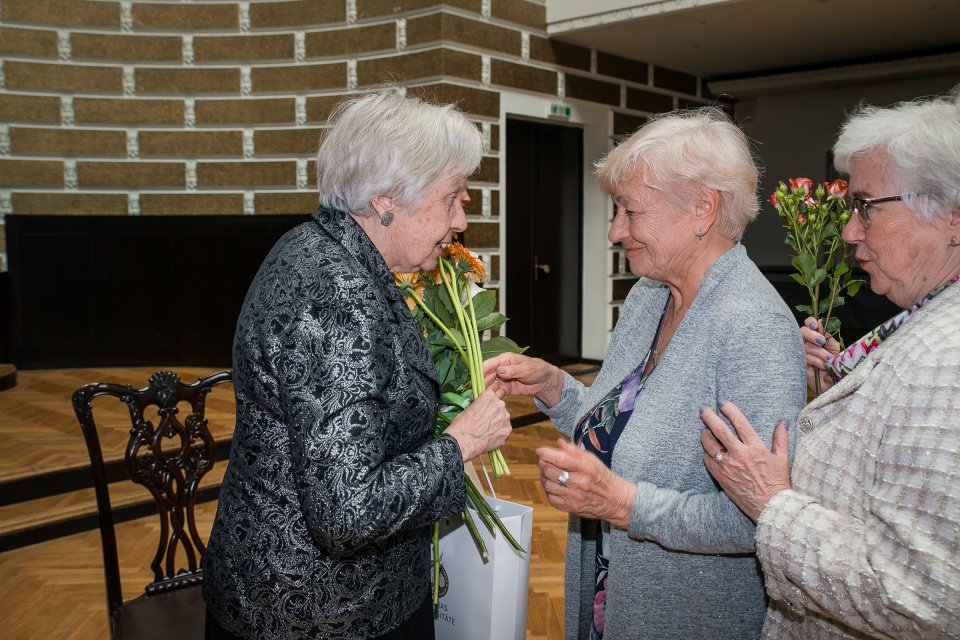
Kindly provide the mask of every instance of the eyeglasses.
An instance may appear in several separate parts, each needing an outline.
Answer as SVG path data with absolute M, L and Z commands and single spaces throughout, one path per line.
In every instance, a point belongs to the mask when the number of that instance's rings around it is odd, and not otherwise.
M 864 228 L 869 228 L 870 222 L 869 211 L 870 205 L 881 203 L 895 201 L 900 201 L 909 196 L 916 195 L 912 193 L 869 198 L 861 198 L 853 197 L 847 199 L 847 203 L 850 210 L 854 213 L 859 216 L 861 223 Z

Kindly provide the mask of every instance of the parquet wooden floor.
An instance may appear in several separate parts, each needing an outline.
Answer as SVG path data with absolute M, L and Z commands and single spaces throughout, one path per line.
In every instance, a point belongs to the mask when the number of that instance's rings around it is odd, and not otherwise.
M 0 393 L 0 483 L 41 473 L 88 466 L 89 461 L 71 401 L 72 393 L 80 386 L 88 382 L 112 382 L 132 385 L 137 388 L 146 386 L 149 375 L 165 367 L 113 368 L 18 371 L 18 386 Z M 93 401 L 103 451 L 117 451 L 121 456 L 129 433 L 129 414 L 125 405 L 112 398 L 103 398 Z M 215 438 L 232 434 L 235 420 L 234 401 L 231 385 L 224 384 L 214 389 L 208 397 L 207 408 L 211 430 Z M 209 368 L 178 367 L 170 369 L 177 372 L 186 384 L 218 370 Z
M 0 637 L 13 639 L 108 639 L 99 531 L 89 531 L 0 553 Z M 87 465 L 86 452 L 69 399 L 74 388 L 87 381 L 128 382 L 139 388 L 157 368 L 141 368 L 18 372 L 19 387 L 0 393 L 0 481 L 42 472 Z M 557 433 L 548 421 L 518 429 L 503 448 L 513 475 L 496 481 L 497 496 L 534 507 L 527 640 L 550 640 L 562 638 L 563 602 L 563 572 L 567 516 L 549 506 L 538 480 L 535 447 L 555 444 Z M 126 598 L 136 595 L 150 579 L 149 561 L 158 532 L 153 517 L 119 524 L 117 528 Z M 211 393 L 207 411 L 215 435 L 227 435 L 233 427 L 233 399 L 226 384 Z M 106 398 L 102 408 L 104 416 L 118 407 L 112 418 L 100 418 L 100 425 L 109 432 L 102 440 L 121 450 L 127 436 L 125 407 Z M 513 416 L 525 416 L 537 411 L 528 398 L 510 398 L 508 404 Z M 215 502 L 197 507 L 201 534 L 208 534 L 215 511 Z M 176 368 L 185 382 L 191 382 L 212 369 Z M 71 509 L 69 498 L 57 498 L 60 509 Z

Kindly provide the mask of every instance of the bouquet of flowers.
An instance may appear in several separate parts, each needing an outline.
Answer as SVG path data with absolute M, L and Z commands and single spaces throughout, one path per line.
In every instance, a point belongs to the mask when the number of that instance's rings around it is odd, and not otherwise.
M 797 310 L 822 320 L 824 330 L 835 337 L 842 345 L 842 340 L 839 336 L 840 320 L 832 314 L 845 303 L 845 296 L 855 296 L 864 281 L 854 278 L 849 263 L 854 247 L 842 241 L 840 235 L 851 214 L 846 204 L 847 182 L 841 179 L 814 187 L 810 178 L 790 178 L 787 185 L 781 182 L 769 199 L 780 216 L 786 220 L 787 235 L 785 241 L 793 251 L 792 265 L 797 271 L 790 276 L 807 290 L 811 304 L 796 305 Z M 820 393 L 819 377 L 815 376 L 817 394 Z
M 509 351 L 519 353 L 525 350 L 506 337 L 482 338 L 486 332 L 498 330 L 508 318 L 496 311 L 496 293 L 478 287 L 487 278 L 482 261 L 459 243 L 455 242 L 444 248 L 435 271 L 409 274 L 394 273 L 394 279 L 424 336 L 430 356 L 436 365 L 441 394 L 435 433 L 439 436 L 459 413 L 484 391 L 483 360 Z M 492 532 L 497 528 L 517 551 L 523 551 L 468 475 L 466 481 L 467 497 L 485 526 Z M 434 588 L 433 599 L 437 603 L 439 578 L 439 523 L 435 523 L 433 533 Z M 484 559 L 489 555 L 468 508 L 463 510 L 464 521 Z M 509 475 L 510 471 L 499 449 L 488 454 L 495 476 Z

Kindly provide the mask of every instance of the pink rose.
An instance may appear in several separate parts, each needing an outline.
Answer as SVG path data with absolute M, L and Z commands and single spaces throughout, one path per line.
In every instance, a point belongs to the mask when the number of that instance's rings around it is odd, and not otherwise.
M 828 185 L 827 186 L 827 190 L 830 195 L 840 199 L 846 198 L 848 187 L 847 181 L 840 179 L 838 179 Z
M 809 179 L 804 177 L 793 179 L 788 179 L 791 189 L 795 190 L 802 189 L 805 195 L 809 195 L 810 192 L 813 186 L 813 182 Z
M 772 205 L 778 210 L 782 207 L 781 206 L 778 200 L 776 191 L 770 196 L 769 200 Z
M 797 217 L 798 220 L 801 225 L 806 223 L 807 219 L 801 212 Z

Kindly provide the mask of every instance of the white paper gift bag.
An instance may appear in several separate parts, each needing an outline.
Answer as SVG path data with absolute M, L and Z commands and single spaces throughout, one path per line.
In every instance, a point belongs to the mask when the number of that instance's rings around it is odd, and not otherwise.
M 533 508 L 508 501 L 487 497 L 488 502 L 495 509 L 510 533 L 524 549 L 524 553 L 516 551 L 499 531 L 494 535 L 483 524 L 478 514 L 471 509 L 471 513 L 490 554 L 485 562 L 482 558 L 460 514 L 441 521 L 439 546 L 441 557 L 438 604 L 436 609 L 435 630 L 437 640 L 525 640 L 529 573 L 529 555 L 532 536 Z

